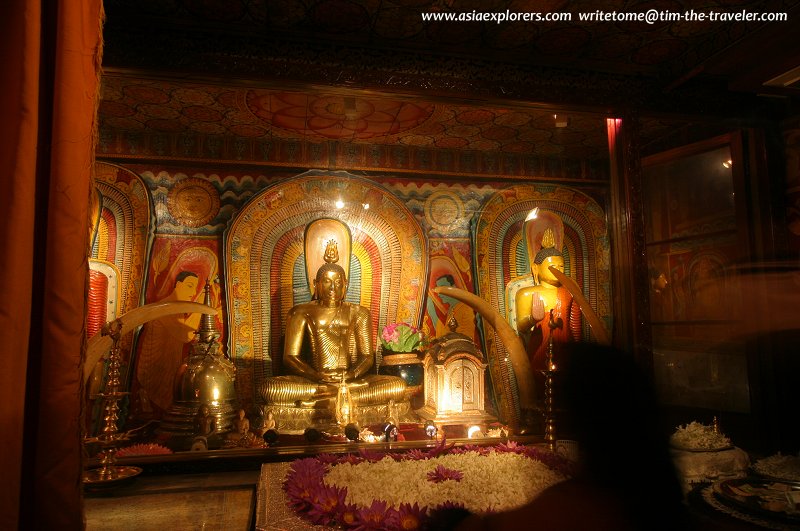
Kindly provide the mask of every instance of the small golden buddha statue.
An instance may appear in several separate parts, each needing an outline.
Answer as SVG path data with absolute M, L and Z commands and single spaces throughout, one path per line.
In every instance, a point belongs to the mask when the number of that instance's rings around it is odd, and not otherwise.
M 318 269 L 314 283 L 314 296 L 311 302 L 295 305 L 288 313 L 283 356 L 283 364 L 293 374 L 266 378 L 259 391 L 265 403 L 281 406 L 314 407 L 334 407 L 340 387 L 346 385 L 354 406 L 385 405 L 391 400 L 404 400 L 408 386 L 401 378 L 387 375 L 366 374 L 374 364 L 371 319 L 369 311 L 362 306 L 344 301 L 348 281 L 344 270 L 338 263 L 337 243 L 331 239 L 327 244 L 324 256 L 325 263 Z M 305 341 L 310 346 L 311 356 L 310 363 L 301 358 Z

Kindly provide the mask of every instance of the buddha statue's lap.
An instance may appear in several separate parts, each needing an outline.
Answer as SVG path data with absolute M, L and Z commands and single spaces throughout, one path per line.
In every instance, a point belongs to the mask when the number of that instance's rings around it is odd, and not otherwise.
M 296 406 L 300 403 L 304 404 L 317 398 L 333 398 L 332 392 L 328 389 L 322 397 L 320 391 L 320 384 L 299 376 L 287 375 L 267 378 L 262 388 L 262 397 L 266 403 L 284 406 Z M 384 405 L 390 400 L 400 401 L 404 399 L 408 390 L 406 382 L 397 377 L 384 375 L 368 375 L 364 377 L 350 382 L 353 400 L 359 405 Z
M 318 269 L 314 285 L 314 301 L 293 306 L 287 317 L 283 362 L 288 374 L 266 378 L 261 387 L 260 394 L 265 404 L 289 407 L 298 406 L 307 408 L 330 409 L 340 387 L 347 386 L 355 406 L 385 405 L 391 401 L 406 401 L 407 385 L 401 378 L 367 373 L 375 363 L 372 348 L 370 313 L 365 307 L 343 301 L 347 283 L 344 269 L 326 258 L 326 263 Z M 310 347 L 311 359 L 307 361 L 301 355 L 304 346 Z

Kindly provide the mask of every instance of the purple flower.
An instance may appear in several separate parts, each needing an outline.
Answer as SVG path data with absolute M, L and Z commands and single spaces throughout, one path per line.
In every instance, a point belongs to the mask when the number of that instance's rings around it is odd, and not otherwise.
M 434 447 L 428 451 L 428 455 L 430 458 L 445 454 L 452 450 L 455 443 L 453 443 L 448 446 L 447 443 L 446 438 L 443 437 L 441 441 Z
M 415 327 L 406 323 L 393 323 L 384 327 L 381 332 L 381 344 L 387 350 L 395 352 L 414 352 L 424 341 L 423 334 Z
M 497 445 L 496 450 L 500 452 L 521 453 L 524 448 L 515 441 L 509 441 L 506 443 L 502 443 Z
M 316 459 L 320 462 L 326 464 L 335 464 L 339 462 L 340 458 L 333 454 L 325 453 L 318 454 Z
M 311 506 L 306 513 L 306 517 L 314 523 L 324 525 L 331 523 L 336 517 L 339 512 L 339 507 L 344 506 L 347 491 L 346 488 L 339 488 L 321 483 L 311 490 Z
M 527 457 L 541 462 L 550 468 L 560 473 L 565 476 L 570 477 L 575 476 L 577 465 L 573 462 L 562 456 L 556 454 L 548 450 L 541 450 L 534 447 L 524 447 L 522 453 Z
M 441 510 L 462 509 L 466 509 L 462 502 L 453 502 L 448 500 L 438 505 L 433 509 L 436 511 Z
M 288 501 L 288 505 L 298 511 L 303 512 L 313 505 L 314 497 L 318 488 L 327 469 L 325 465 L 313 458 L 299 459 L 292 464 L 283 485 Z
M 348 454 L 342 457 L 339 461 L 341 463 L 348 463 L 354 465 L 358 464 L 366 460 L 364 458 L 358 455 L 352 454 Z
M 387 526 L 387 516 L 391 518 L 393 509 L 387 509 L 387 505 L 385 501 L 379 500 L 373 500 L 371 507 L 365 507 L 358 510 L 356 517 L 356 521 L 354 529 L 359 530 L 374 530 L 385 529 Z
M 352 528 L 358 526 L 358 508 L 353 504 L 344 503 L 339 506 L 336 519 L 340 524 L 346 528 Z
M 420 508 L 416 501 L 413 505 L 406 503 L 401 503 L 396 514 L 396 521 L 392 523 L 394 528 L 404 530 L 409 530 L 420 529 L 427 515 L 427 507 Z
M 435 470 L 428 472 L 427 477 L 428 481 L 435 483 L 442 482 L 448 480 L 460 481 L 463 477 L 463 473 L 456 470 L 447 468 L 442 465 L 438 465 Z
M 428 459 L 428 454 L 416 448 L 409 451 L 404 454 L 406 460 L 421 460 Z
M 384 328 L 382 332 L 382 336 L 383 340 L 390 343 L 393 342 L 397 342 L 399 339 L 399 333 L 398 328 L 399 324 L 396 323 L 388 325 Z
M 369 450 L 365 448 L 359 448 L 359 455 L 365 460 L 372 462 L 377 462 L 383 459 L 384 455 L 374 451 Z

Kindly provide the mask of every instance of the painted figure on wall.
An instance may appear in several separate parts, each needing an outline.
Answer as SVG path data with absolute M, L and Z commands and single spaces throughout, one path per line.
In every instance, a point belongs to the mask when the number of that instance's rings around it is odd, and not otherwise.
M 457 331 L 471 338 L 475 339 L 476 328 L 474 311 L 467 305 L 446 295 L 441 295 L 432 290 L 437 287 L 446 286 L 468 290 L 460 271 L 452 260 L 444 256 L 436 256 L 431 259 L 431 279 L 428 290 L 426 314 L 423 326 L 424 333 L 429 337 L 441 337 L 450 332 L 448 323 L 453 317 L 458 324 Z
M 144 325 L 139 340 L 140 348 L 136 371 L 136 375 L 139 385 L 139 401 L 142 413 L 164 413 L 173 402 L 174 379 L 183 359 L 185 345 L 191 341 L 200 323 L 201 314 L 196 314 L 180 314 L 168 316 L 152 321 Z M 181 271 L 175 278 L 172 292 L 161 301 L 188 301 L 201 302 L 202 292 L 199 288 L 200 280 L 196 272 L 190 271 Z
M 562 252 L 564 230 L 561 218 L 552 213 L 534 209 L 526 220 L 523 226 L 532 276 L 533 284 L 517 290 L 514 300 L 516 316 L 516 327 L 526 344 L 532 367 L 537 374 L 546 368 L 546 358 L 550 337 L 556 343 L 579 340 L 581 333 L 580 309 L 567 289 L 563 287 L 550 270 L 550 266 L 564 272 L 564 260 Z
M 133 414 L 142 420 L 162 417 L 164 413 L 173 403 L 175 377 L 189 350 L 188 345 L 193 339 L 200 322 L 201 313 L 168 316 L 145 324 L 139 336 L 131 390 L 133 398 Z M 162 238 L 154 243 L 147 289 L 147 302 L 186 301 L 203 302 L 203 286 L 208 278 L 211 288 L 210 297 L 212 306 L 218 310 L 222 307 L 219 286 L 215 281 L 218 271 L 218 261 L 214 245 L 205 240 Z M 223 329 L 218 320 L 217 329 Z

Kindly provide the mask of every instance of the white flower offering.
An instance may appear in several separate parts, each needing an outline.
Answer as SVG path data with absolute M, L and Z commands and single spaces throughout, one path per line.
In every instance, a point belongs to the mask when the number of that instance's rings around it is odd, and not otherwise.
M 671 435 L 670 442 L 673 447 L 686 450 L 704 450 L 706 451 L 724 449 L 732 446 L 730 439 L 723 434 L 716 431 L 714 427 L 694 421 L 689 424 L 678 426 L 675 432 Z
M 800 482 L 800 457 L 789 455 L 782 455 L 780 452 L 773 455 L 756 461 L 753 466 L 753 470 L 759 474 L 770 477 L 784 480 Z

